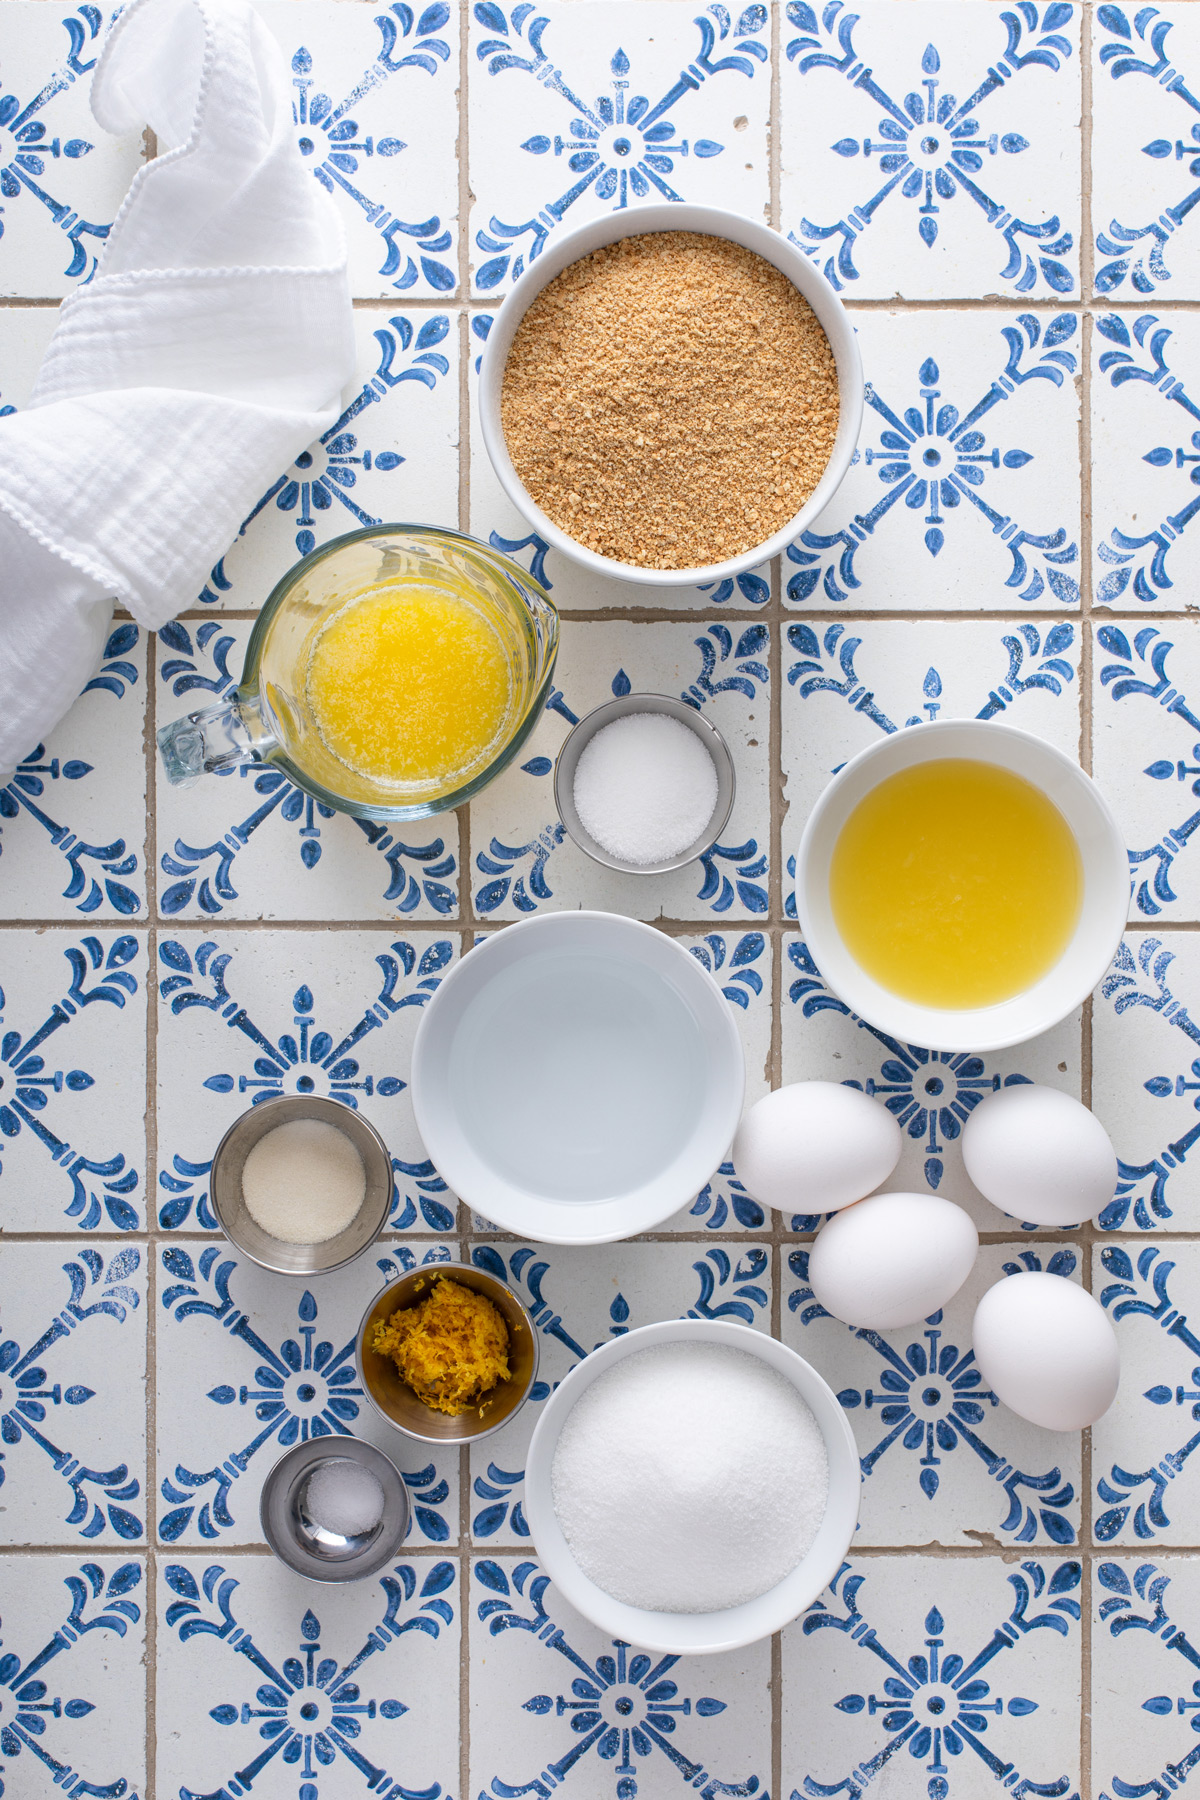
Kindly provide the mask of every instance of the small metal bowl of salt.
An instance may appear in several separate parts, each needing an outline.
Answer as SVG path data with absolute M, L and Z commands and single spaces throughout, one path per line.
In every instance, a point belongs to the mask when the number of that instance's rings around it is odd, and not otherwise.
M 359 1580 L 374 1574 L 399 1552 L 409 1527 L 410 1509 L 404 1480 L 389 1458 L 374 1446 L 356 1438 L 322 1437 L 297 1444 L 276 1463 L 265 1480 L 260 1501 L 260 1522 L 267 1544 L 280 1560 L 303 1577 L 327 1583 Z
M 210 1178 L 213 1205 L 220 1226 L 234 1246 L 260 1266 L 278 1274 L 309 1276 L 330 1272 L 352 1261 L 373 1243 L 387 1221 L 394 1189 L 391 1156 L 380 1134 L 358 1113 L 335 1101 L 315 1096 L 283 1096 L 260 1102 L 235 1121 L 217 1147 Z
M 732 811 L 736 788 L 734 759 L 723 735 L 693 707 L 673 697 L 651 693 L 631 693 L 600 705 L 577 723 L 562 746 L 555 766 L 554 793 L 560 819 L 573 842 L 596 862 L 616 871 L 637 875 L 659 875 L 680 869 L 704 855 L 720 837 Z

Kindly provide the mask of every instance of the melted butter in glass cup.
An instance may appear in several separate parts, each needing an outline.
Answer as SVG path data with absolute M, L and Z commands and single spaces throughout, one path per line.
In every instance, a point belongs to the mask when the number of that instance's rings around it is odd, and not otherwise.
M 425 817 L 460 806 L 479 792 L 510 762 L 534 728 L 548 694 L 558 643 L 558 613 L 540 586 L 515 562 L 471 537 L 439 528 L 396 524 L 371 527 L 335 540 L 303 560 L 276 586 L 259 615 L 248 645 L 242 679 L 230 700 L 172 722 L 159 733 L 159 746 L 170 781 L 189 786 L 204 772 L 216 772 L 244 763 L 273 763 L 317 801 L 360 818 L 398 820 Z M 509 671 L 507 707 L 490 741 L 472 758 L 407 781 L 382 779 L 336 756 L 320 732 L 309 699 L 309 674 L 314 648 L 335 617 L 359 599 L 404 590 L 442 596 L 469 607 L 499 645 Z

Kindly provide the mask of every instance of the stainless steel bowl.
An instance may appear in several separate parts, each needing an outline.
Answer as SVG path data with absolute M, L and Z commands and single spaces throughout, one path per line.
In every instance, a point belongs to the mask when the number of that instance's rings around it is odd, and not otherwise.
M 412 1270 L 384 1288 L 366 1308 L 357 1337 L 358 1365 L 367 1397 L 379 1413 L 394 1427 L 424 1443 L 479 1442 L 508 1423 L 523 1405 L 536 1378 L 539 1356 L 538 1340 L 529 1313 L 512 1289 L 491 1274 L 470 1264 L 438 1263 Z M 452 1417 L 426 1406 L 402 1380 L 393 1361 L 369 1348 L 369 1336 L 376 1324 L 423 1299 L 439 1276 L 446 1276 L 490 1299 L 503 1315 L 509 1332 L 511 1377 L 484 1396 L 477 1407 Z
M 352 1437 L 321 1437 L 295 1445 L 273 1466 L 264 1483 L 260 1501 L 260 1521 L 265 1541 L 276 1556 L 290 1568 L 309 1579 L 329 1583 L 353 1582 L 374 1574 L 399 1552 L 409 1527 L 410 1508 L 405 1481 L 388 1457 L 373 1445 Z M 330 1532 L 315 1523 L 305 1505 L 309 1481 L 319 1467 L 338 1462 L 354 1462 L 375 1476 L 384 1491 L 384 1510 L 376 1527 L 353 1538 Z
M 559 816 L 573 842 L 597 863 L 619 872 L 640 875 L 658 875 L 681 869 L 705 854 L 719 838 L 732 812 L 736 790 L 736 774 L 732 754 L 723 735 L 693 707 L 676 698 L 653 693 L 632 693 L 601 704 L 578 722 L 560 748 L 554 771 L 554 795 Z M 610 854 L 589 835 L 578 816 L 573 797 L 575 774 L 580 755 L 597 732 L 621 717 L 643 712 L 672 717 L 697 735 L 714 762 L 719 787 L 714 812 L 700 837 L 675 858 L 652 864 L 632 864 Z
M 351 1262 L 374 1242 L 388 1219 L 393 1189 L 391 1154 L 378 1132 L 362 1116 L 337 1102 L 315 1096 L 282 1096 L 259 1103 L 236 1120 L 222 1139 L 214 1157 L 210 1179 L 212 1201 L 220 1227 L 235 1246 L 259 1266 L 280 1274 L 307 1276 L 329 1272 Z M 246 1208 L 242 1191 L 242 1171 L 252 1147 L 275 1127 L 302 1119 L 330 1124 L 350 1138 L 360 1154 L 366 1175 L 366 1191 L 357 1215 L 341 1233 L 317 1245 L 291 1244 L 270 1235 L 257 1224 Z

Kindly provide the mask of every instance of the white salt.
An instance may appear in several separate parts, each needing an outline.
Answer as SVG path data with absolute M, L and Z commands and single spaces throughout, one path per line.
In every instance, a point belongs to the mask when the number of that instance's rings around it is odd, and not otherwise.
M 571 1411 L 560 1435 L 552 1467 L 552 1503 L 578 1567 L 609 1595 L 630 1605 L 675 1613 L 698 1613 L 730 1608 L 763 1594 L 794 1569 L 810 1549 L 825 1513 L 829 1465 L 823 1436 L 811 1412 L 790 1382 L 755 1356 L 713 1344 L 672 1344 L 634 1353 L 593 1382 Z
M 641 867 L 673 859 L 698 841 L 713 817 L 718 795 L 718 774 L 713 759 L 697 735 L 677 719 L 657 713 L 630 713 L 603 727 L 585 746 L 576 765 L 573 792 L 575 808 L 586 831 L 602 849 L 624 862 Z
M 347 1458 L 339 1458 L 318 1465 L 310 1477 L 304 1492 L 304 1505 L 313 1523 L 329 1532 L 348 1537 L 358 1536 L 373 1529 L 382 1517 L 385 1501 L 384 1491 L 378 1479 L 370 1470 Z
M 251 1218 L 269 1235 L 286 1243 L 316 1245 L 335 1237 L 353 1221 L 366 1194 L 366 1174 L 360 1154 L 349 1136 L 329 1123 L 300 1118 L 278 1126 L 265 1134 L 248 1153 L 242 1172 L 242 1195 Z

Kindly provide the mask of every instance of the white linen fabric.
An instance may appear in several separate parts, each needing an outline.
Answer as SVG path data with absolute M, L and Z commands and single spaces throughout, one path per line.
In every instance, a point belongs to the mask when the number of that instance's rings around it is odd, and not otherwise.
M 344 237 L 332 203 L 307 172 L 295 143 L 285 64 L 278 44 L 245 0 L 134 0 L 113 26 L 93 76 L 92 108 L 102 128 L 120 134 L 150 124 L 159 155 L 138 173 L 112 227 L 96 276 L 64 303 L 28 408 L 0 420 L 0 770 L 10 770 L 61 718 L 95 668 L 116 599 L 147 629 L 156 629 L 192 602 L 259 497 L 295 455 L 333 423 L 355 359 Z

